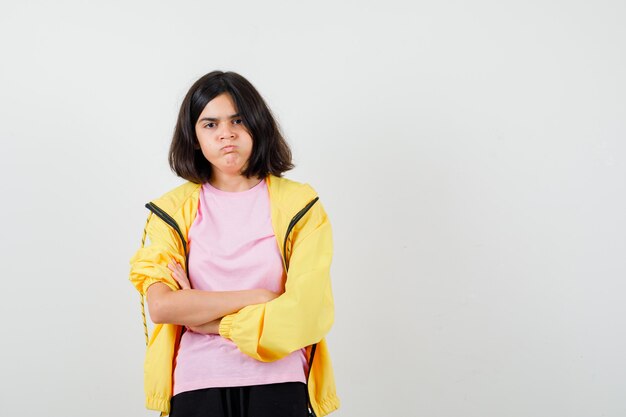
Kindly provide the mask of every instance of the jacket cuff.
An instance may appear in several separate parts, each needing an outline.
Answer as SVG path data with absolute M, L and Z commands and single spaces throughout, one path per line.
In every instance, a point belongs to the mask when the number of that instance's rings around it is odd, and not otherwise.
M 234 320 L 234 316 L 235 315 L 232 314 L 225 316 L 221 319 L 219 327 L 219 332 L 220 336 L 225 337 L 223 338 L 231 339 L 230 335 L 231 333 L 232 324 Z

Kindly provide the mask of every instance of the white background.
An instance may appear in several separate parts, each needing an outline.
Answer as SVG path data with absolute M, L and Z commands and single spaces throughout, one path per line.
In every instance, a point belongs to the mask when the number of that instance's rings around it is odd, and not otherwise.
M 183 182 L 168 170 L 167 152 L 180 102 L 193 81 L 213 69 L 234 70 L 249 79 L 269 102 L 293 149 L 297 168 L 286 177 L 311 184 L 318 191 L 333 224 L 335 246 L 332 274 L 337 318 L 328 337 L 342 406 L 335 416 L 522 417 L 626 416 L 626 159 L 626 4 L 622 1 L 389 1 L 311 2 L 3 1 L 0 7 L 0 96 L 2 259 L 0 402 L 3 416 L 156 416 L 144 408 L 142 373 L 144 340 L 137 293 L 128 281 L 129 259 L 139 246 L 147 211 L 142 205 Z

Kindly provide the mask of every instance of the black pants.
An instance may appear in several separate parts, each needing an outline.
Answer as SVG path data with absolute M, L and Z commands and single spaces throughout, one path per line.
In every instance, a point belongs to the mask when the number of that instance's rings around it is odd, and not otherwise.
M 281 383 L 239 387 L 217 388 L 209 388 L 177 393 L 171 400 L 171 406 L 170 417 L 308 417 L 307 387 L 304 383 L 298 382 Z

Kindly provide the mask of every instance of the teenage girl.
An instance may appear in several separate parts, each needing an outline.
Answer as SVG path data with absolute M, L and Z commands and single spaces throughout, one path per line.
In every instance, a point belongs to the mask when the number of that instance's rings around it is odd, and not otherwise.
M 147 300 L 150 317 L 155 326 L 146 354 L 145 369 L 146 406 L 173 417 L 210 416 L 288 417 L 323 416 L 339 408 L 328 350 L 324 337 L 332 325 L 334 311 L 329 272 L 332 255 L 331 224 L 312 186 L 284 178 L 282 173 L 293 168 L 290 149 L 267 105 L 251 83 L 235 72 L 213 71 L 199 79 L 190 89 L 182 103 L 169 153 L 169 162 L 173 171 L 187 182 L 145 205 L 151 210 L 143 237 L 149 236 L 151 244 L 140 249 L 131 260 L 131 281 Z

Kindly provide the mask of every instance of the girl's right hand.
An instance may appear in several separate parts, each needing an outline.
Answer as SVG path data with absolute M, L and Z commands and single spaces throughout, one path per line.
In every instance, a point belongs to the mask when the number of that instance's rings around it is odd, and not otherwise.
M 167 266 L 172 270 L 172 276 L 178 283 L 182 289 L 191 289 L 191 285 L 181 265 L 176 261 L 173 258 Z

